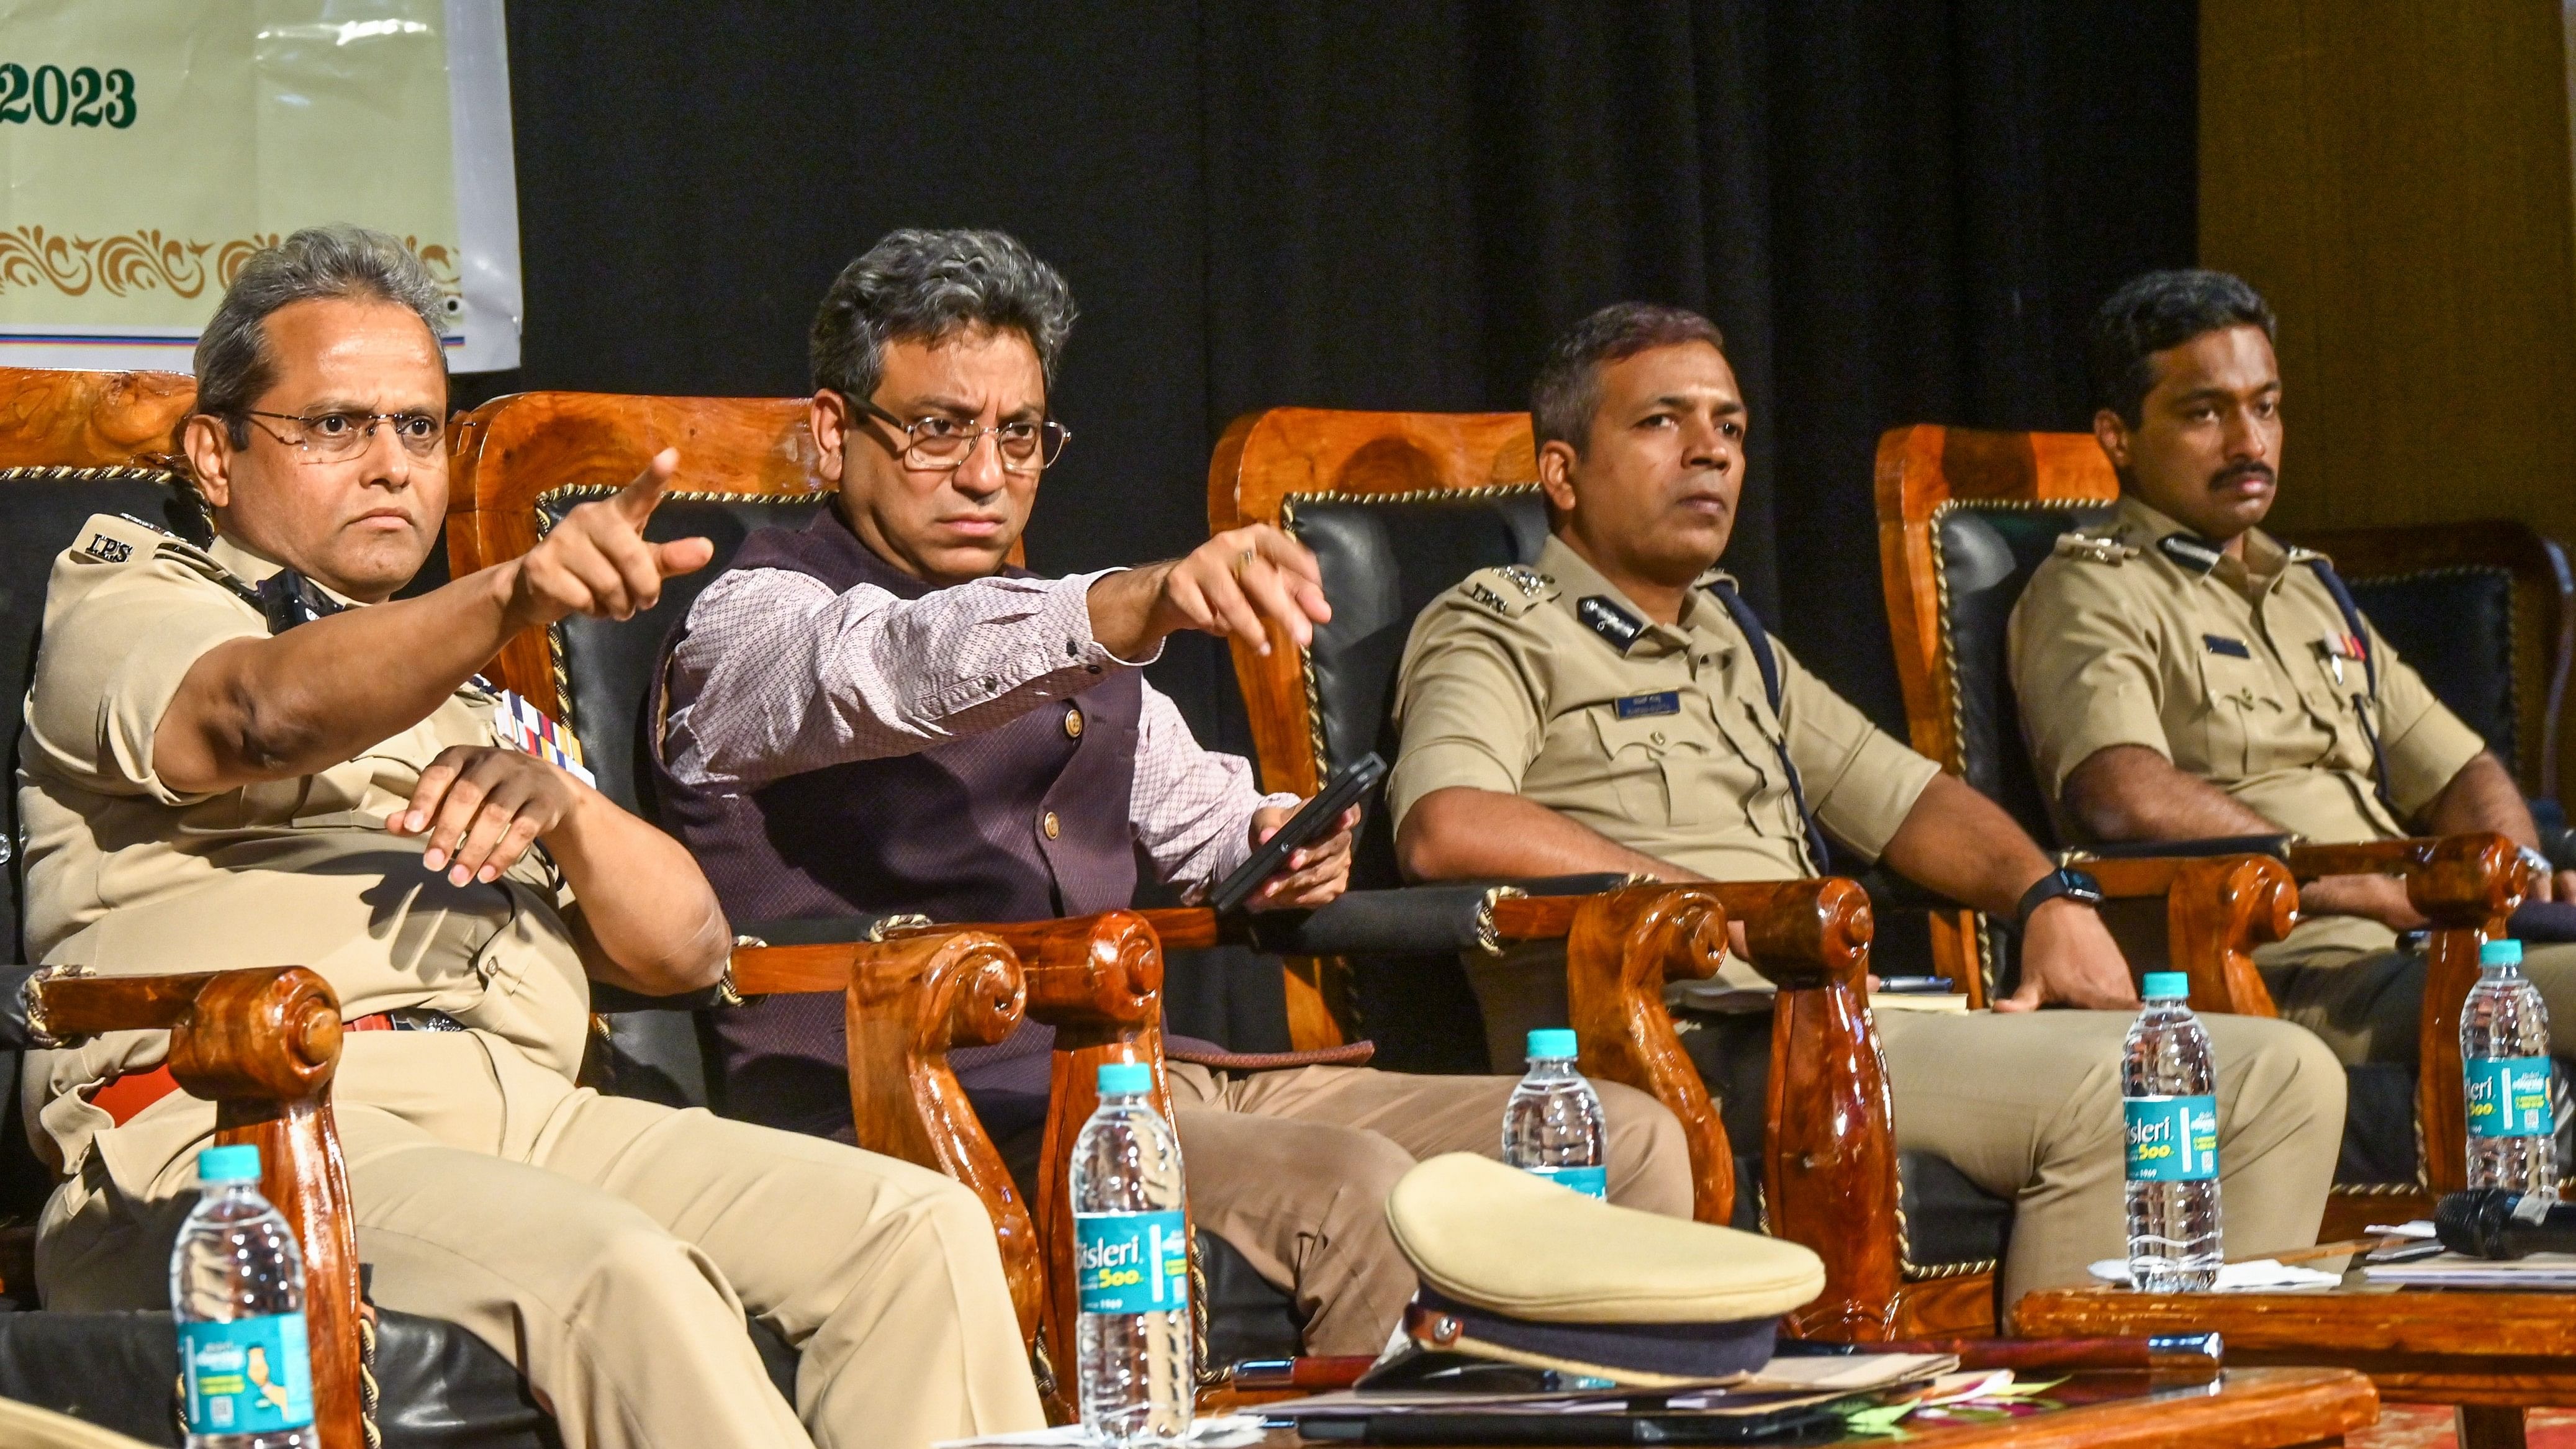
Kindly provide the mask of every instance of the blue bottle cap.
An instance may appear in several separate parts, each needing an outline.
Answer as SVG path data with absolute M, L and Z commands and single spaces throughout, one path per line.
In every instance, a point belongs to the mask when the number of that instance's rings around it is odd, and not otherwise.
M 1142 1094 L 1150 1091 L 1153 1079 L 1151 1067 L 1145 1063 L 1131 1062 L 1116 1062 L 1101 1065 L 1097 1072 L 1097 1088 L 1102 1095 L 1125 1094 Z
M 2148 1000 L 2187 999 L 2190 993 L 2189 974 L 2182 972 L 2147 972 L 2143 977 L 2142 997 Z
M 254 1145 L 243 1144 L 204 1148 L 197 1157 L 198 1175 L 202 1183 L 255 1182 L 262 1176 L 259 1149 Z
M 2523 961 L 2523 945 L 2518 939 L 2506 938 L 2483 942 L 2480 947 L 2479 960 L 2481 966 L 2508 965 L 2520 965 Z
M 1563 1028 L 1530 1030 L 1527 1039 L 1527 1056 L 1532 1059 L 1571 1059 L 1577 1056 L 1579 1051 L 1576 1034 L 1572 1030 Z

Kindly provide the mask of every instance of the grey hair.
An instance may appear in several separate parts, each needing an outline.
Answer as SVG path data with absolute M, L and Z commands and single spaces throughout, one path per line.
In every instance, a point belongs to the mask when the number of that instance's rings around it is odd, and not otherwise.
M 1626 302 L 1602 307 L 1575 324 L 1552 343 L 1531 385 L 1531 409 L 1536 443 L 1563 441 L 1582 454 L 1602 396 L 1601 369 L 1647 350 L 1699 341 L 1724 353 L 1723 335 L 1713 322 L 1689 309 L 1650 303 Z
M 269 349 L 263 324 L 270 315 L 297 302 L 325 299 L 376 301 L 402 306 L 419 317 L 437 347 L 445 315 L 445 299 L 424 265 L 400 240 L 380 231 L 344 223 L 304 228 L 251 256 L 238 272 L 193 352 L 198 394 L 194 411 L 224 419 L 235 447 L 248 446 L 248 410 L 275 380 L 276 362 Z
M 908 229 L 892 231 L 840 273 L 822 301 L 810 333 L 810 363 L 815 389 L 836 391 L 853 400 L 869 400 L 881 380 L 885 345 L 900 338 L 937 343 L 971 327 L 1016 330 L 1033 347 L 1049 386 L 1078 311 L 1063 277 L 1011 236 L 998 230 Z

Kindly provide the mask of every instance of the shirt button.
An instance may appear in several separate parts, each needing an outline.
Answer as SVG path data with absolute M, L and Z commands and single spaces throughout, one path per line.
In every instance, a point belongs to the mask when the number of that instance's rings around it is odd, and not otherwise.
M 1051 841 L 1059 837 L 1060 825 L 1057 814 L 1051 810 L 1043 813 L 1040 822 L 1041 829 L 1045 837 Z
M 1650 734 L 1650 742 L 1658 746 L 1666 744 L 1666 734 L 1661 731 L 1655 731 Z
M 1068 738 L 1079 739 L 1083 732 L 1083 718 L 1078 707 L 1069 706 L 1063 717 L 1063 730 Z

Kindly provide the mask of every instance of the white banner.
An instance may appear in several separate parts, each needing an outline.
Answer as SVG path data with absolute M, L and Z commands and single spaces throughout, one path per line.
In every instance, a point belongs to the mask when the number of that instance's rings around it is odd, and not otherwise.
M 195 339 L 233 275 L 255 250 L 302 226 L 338 220 L 365 224 L 404 238 L 445 290 L 450 368 L 466 373 L 516 367 L 522 311 L 503 0 L 0 0 L 0 365 L 187 370 Z

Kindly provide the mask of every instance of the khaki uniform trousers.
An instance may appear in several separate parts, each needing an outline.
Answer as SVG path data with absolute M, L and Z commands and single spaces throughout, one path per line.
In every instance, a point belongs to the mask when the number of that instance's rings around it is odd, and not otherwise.
M 2344 1062 L 2414 1064 L 2418 1059 L 2423 994 L 2430 964 L 2426 953 L 2392 948 L 2355 950 L 2327 936 L 2312 944 L 2296 935 L 2291 940 L 2257 950 L 2256 958 L 2283 1018 L 2309 1028 Z M 2527 945 L 2522 970 L 2543 996 L 2550 1017 L 2552 1053 L 2576 1057 L 2576 944 Z M 2330 917 L 2319 925 L 2344 925 Z
M 2130 1013 L 2056 1010 L 2021 1014 L 1890 1009 L 1873 1013 L 1887 1073 L 1897 1149 L 1939 1155 L 1987 1193 L 2012 1200 L 2016 1211 L 2000 1278 L 2005 1307 L 2033 1289 L 2087 1284 L 2090 1262 L 2126 1256 L 2125 1155 L 2119 1067 Z M 2227 1251 L 2233 1255 L 2269 1253 L 2314 1244 L 2341 1144 L 2346 1084 L 2341 1066 L 2315 1035 L 2283 1021 L 2238 1016 L 2205 1016 L 2218 1074 L 2222 1208 Z M 1467 961 L 1495 1050 L 1529 1027 L 1565 1020 L 1563 948 L 1522 947 L 1501 958 Z M 1750 985 L 1751 968 L 1730 960 L 1727 982 Z
M 1267 1281 L 1291 1293 L 1307 1318 L 1305 1351 L 1320 1355 L 1376 1354 L 1385 1347 L 1419 1281 L 1386 1226 L 1385 1200 L 1394 1183 L 1423 1158 L 1461 1150 L 1499 1158 L 1504 1108 L 1516 1078 L 1433 1076 L 1325 1066 L 1234 1075 L 1174 1061 L 1168 1071 L 1196 1225 L 1235 1246 Z M 1610 1201 L 1624 1206 L 1686 1218 L 1694 1206 L 1687 1147 L 1676 1118 L 1649 1095 L 1615 1083 L 1597 1082 L 1604 1111 Z
M 575 1088 L 482 1033 L 377 1033 L 347 1037 L 335 1108 L 356 1210 L 359 1250 L 380 1306 L 457 1322 L 519 1366 L 571 1449 L 922 1445 L 941 1439 L 1043 1426 L 989 1219 L 972 1193 L 940 1174 L 834 1143 Z M 109 1133 L 46 1209 L 39 1276 L 52 1307 L 99 1309 L 166 1305 L 168 1250 L 193 1195 L 193 1153 L 177 1157 L 138 1194 L 118 1188 Z M 744 1326 L 748 1310 L 801 1350 L 793 1409 L 772 1387 Z M 175 1095 L 135 1119 L 138 1129 L 175 1101 Z
M 148 1449 L 142 1441 L 31 1405 L 0 1398 L 0 1444 L 15 1449 Z

